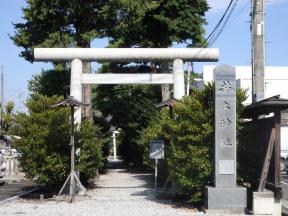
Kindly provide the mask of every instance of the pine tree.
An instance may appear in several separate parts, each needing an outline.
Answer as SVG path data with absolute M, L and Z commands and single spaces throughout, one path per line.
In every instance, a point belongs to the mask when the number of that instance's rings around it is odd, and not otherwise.
M 175 43 L 185 43 L 192 47 L 202 43 L 204 34 L 203 26 L 205 23 L 204 15 L 208 8 L 205 0 L 123 0 L 112 0 L 103 8 L 102 12 L 107 24 L 104 34 L 108 36 L 110 41 L 110 47 L 161 47 L 165 48 L 170 47 Z M 136 85 L 133 86 L 99 86 L 97 89 L 97 97 L 95 105 L 103 114 L 105 118 L 113 116 L 109 123 L 119 127 L 125 127 L 125 134 L 121 135 L 123 140 L 121 148 L 126 157 L 131 160 L 135 157 L 140 158 L 143 153 L 143 149 L 136 142 L 139 137 L 140 132 L 147 124 L 155 114 L 156 110 L 145 107 L 152 107 L 161 99 L 158 86 L 147 86 L 142 88 Z M 124 71 L 129 73 L 138 72 L 144 72 L 139 68 L 146 68 L 145 72 L 161 72 L 167 73 L 169 69 L 168 63 L 163 63 L 155 62 L 152 64 L 139 63 L 134 67 L 125 63 L 117 64 L 110 64 L 101 71 L 117 72 Z M 169 85 L 163 85 L 162 96 L 162 100 L 170 98 L 170 90 Z M 147 99 L 151 101 L 148 106 Z M 134 152 L 138 153 L 136 157 Z M 153 90 L 156 93 L 152 94 Z M 151 110 L 150 114 L 147 113 Z M 146 103 L 146 106 L 142 105 Z
M 24 49 L 20 54 L 20 56 L 33 63 L 33 48 L 38 47 L 78 47 L 89 48 L 92 40 L 100 37 L 103 26 L 100 18 L 99 17 L 99 12 L 106 2 L 107 1 L 95 0 L 87 0 L 83 1 L 73 0 L 26 0 L 27 4 L 25 8 L 23 8 L 23 17 L 25 21 L 24 23 L 14 23 L 15 33 L 11 38 L 17 46 L 24 48 Z M 84 86 L 84 102 L 91 104 L 91 91 L 90 86 Z M 83 63 L 83 73 L 91 73 L 91 67 L 90 63 Z M 90 106 L 85 112 L 88 118 L 92 118 L 92 111 Z
M 27 0 L 27 5 L 23 10 L 25 23 L 14 23 L 15 33 L 11 38 L 17 46 L 24 48 L 20 55 L 29 61 L 33 61 L 33 57 L 32 52 L 34 47 L 90 47 L 91 41 L 100 37 L 109 37 L 109 47 L 169 47 L 176 43 L 186 43 L 190 46 L 196 46 L 202 42 L 204 33 L 203 26 L 205 22 L 204 14 L 208 9 L 206 0 L 87 0 L 83 1 L 75 0 Z M 97 103 L 105 98 L 106 104 L 101 103 L 96 106 L 98 107 L 105 117 L 112 116 L 114 126 L 120 125 L 126 109 L 136 109 L 136 113 L 125 119 L 128 134 L 123 142 L 132 147 L 136 141 L 138 134 L 149 121 L 154 112 L 150 107 L 155 103 L 159 101 L 159 87 L 151 87 L 127 86 L 119 88 L 118 86 L 106 86 L 97 88 Z M 125 70 L 131 73 L 137 71 L 141 68 L 146 67 L 145 72 L 151 72 L 156 68 L 159 71 L 167 72 L 169 65 L 165 63 L 154 62 L 155 67 L 146 68 L 152 65 L 141 63 L 137 63 L 137 67 L 127 67 L 127 63 L 110 64 L 105 70 L 111 72 L 115 69 L 119 71 Z M 36 86 L 35 90 L 43 89 L 40 82 L 42 78 L 40 78 L 35 82 L 31 82 L 31 88 Z M 167 99 L 170 94 L 170 90 L 168 86 L 163 86 L 162 97 Z M 90 96 L 90 91 L 86 86 L 83 90 L 89 94 L 84 96 L 84 102 L 89 102 L 91 105 Z M 116 97 L 122 100 L 123 107 L 115 105 L 113 101 Z M 84 66 L 84 73 L 91 72 L 91 66 L 87 62 Z M 128 101 L 133 101 L 135 97 L 140 101 L 136 103 L 125 103 Z M 51 88 L 45 85 L 43 90 Z M 112 109 L 110 108 L 114 106 L 118 109 Z M 103 91 L 109 91 L 106 95 Z M 150 109 L 151 111 L 150 115 L 147 114 Z M 137 148 L 134 150 L 141 153 Z M 120 91 L 114 91 L 118 89 L 123 89 Z M 91 110 L 88 115 L 91 117 Z
M 105 33 L 111 40 L 112 44 L 118 47 L 162 47 L 164 48 L 169 47 L 174 43 L 186 43 L 190 46 L 196 46 L 202 43 L 204 34 L 204 30 L 203 25 L 206 24 L 205 17 L 205 12 L 209 9 L 206 0 L 159 0 L 155 1 L 151 0 L 111 0 L 105 7 L 105 14 L 108 15 L 107 22 L 111 27 L 106 28 Z

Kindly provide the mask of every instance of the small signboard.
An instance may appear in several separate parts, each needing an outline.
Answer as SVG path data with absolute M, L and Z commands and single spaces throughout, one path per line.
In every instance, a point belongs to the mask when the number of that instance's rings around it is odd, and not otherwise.
M 164 159 L 164 141 L 162 140 L 151 140 L 150 143 L 150 158 L 155 159 Z

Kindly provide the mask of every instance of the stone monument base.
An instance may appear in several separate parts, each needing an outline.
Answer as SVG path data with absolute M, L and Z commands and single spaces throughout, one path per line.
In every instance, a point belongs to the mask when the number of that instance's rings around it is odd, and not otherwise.
M 281 203 L 280 201 L 276 202 L 274 198 L 274 194 L 272 191 L 266 190 L 263 192 L 253 192 L 253 214 L 262 215 L 281 215 Z
M 226 213 L 231 214 L 241 214 L 245 213 L 245 211 L 247 204 L 247 192 L 246 188 L 242 187 L 224 188 L 219 188 L 206 186 L 205 189 L 205 198 L 204 202 L 205 212 L 207 214 L 217 214 L 222 213 L 222 214 Z

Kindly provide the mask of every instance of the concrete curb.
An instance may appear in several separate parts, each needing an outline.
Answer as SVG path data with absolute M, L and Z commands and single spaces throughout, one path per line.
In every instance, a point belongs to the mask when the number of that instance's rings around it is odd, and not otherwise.
M 14 200 L 17 199 L 22 196 L 33 192 L 39 189 L 40 188 L 36 188 L 32 189 L 28 191 L 26 191 L 14 196 L 2 201 L 0 201 L 0 205 L 2 205 L 3 204 Z

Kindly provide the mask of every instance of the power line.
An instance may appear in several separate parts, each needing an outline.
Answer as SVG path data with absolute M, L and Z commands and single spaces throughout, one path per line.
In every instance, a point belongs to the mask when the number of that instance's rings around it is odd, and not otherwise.
M 238 11 L 235 15 L 232 20 L 233 21 L 240 16 L 243 12 L 243 11 L 247 10 L 250 4 L 250 0 L 247 0 L 247 1 Z
M 213 30 L 206 39 L 204 45 L 208 45 L 209 43 L 210 38 L 211 38 L 216 31 L 217 29 L 221 24 L 221 23 L 223 20 L 228 11 L 231 6 L 233 2 L 233 0 L 231 0 L 224 13 L 221 18 L 218 22 L 216 26 L 215 26 Z
M 237 5 L 239 0 L 231 0 L 224 13 L 221 18 L 218 22 L 216 26 L 215 26 L 213 30 L 206 39 L 204 43 L 201 45 L 202 47 L 207 46 L 209 47 L 210 46 L 217 40 L 223 31 L 230 18 L 234 11 Z
M 215 37 L 211 39 L 210 38 L 209 46 L 211 46 L 219 37 L 223 31 L 226 25 L 231 17 L 231 16 L 233 13 L 237 5 L 239 0 L 235 0 L 225 20 L 224 20 L 222 25 L 221 28 L 219 26 L 220 30 L 217 33 Z

